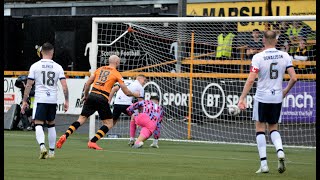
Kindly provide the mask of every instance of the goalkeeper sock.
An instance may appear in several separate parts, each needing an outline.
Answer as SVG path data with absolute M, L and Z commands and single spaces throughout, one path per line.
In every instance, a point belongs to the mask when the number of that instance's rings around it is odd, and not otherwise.
M 277 130 L 274 130 L 270 132 L 270 136 L 273 143 L 277 152 L 278 157 L 278 159 L 280 154 L 280 157 L 283 157 L 284 153 L 283 151 L 282 140 L 280 134 Z
M 133 138 L 135 137 L 136 128 L 135 121 L 130 121 L 130 137 Z
M 56 131 L 54 123 L 53 125 L 48 125 L 48 137 L 49 147 L 50 149 L 54 149 L 55 148 L 56 140 Z
M 72 123 L 69 127 L 67 131 L 65 133 L 67 139 L 69 135 L 70 135 L 75 131 L 81 126 L 80 123 L 81 122 L 76 121 Z
M 105 125 L 101 126 L 101 127 L 97 132 L 94 137 L 89 141 L 94 142 L 95 142 L 102 138 L 109 130 L 110 129 L 106 126 Z
M 256 137 L 257 145 L 259 153 L 261 163 L 261 167 L 266 166 L 267 166 L 266 148 L 266 143 L 265 132 L 256 132 Z
M 41 149 L 41 145 L 44 145 L 45 143 L 45 137 L 43 129 L 43 125 L 41 124 L 36 124 L 35 127 L 35 132 L 37 141 L 40 146 Z

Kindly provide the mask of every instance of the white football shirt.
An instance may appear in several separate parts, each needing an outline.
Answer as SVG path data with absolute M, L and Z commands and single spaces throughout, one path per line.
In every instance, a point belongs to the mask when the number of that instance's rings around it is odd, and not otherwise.
M 252 63 L 251 72 L 258 72 L 258 80 L 257 87 L 255 95 L 255 100 L 265 103 L 281 103 L 283 99 L 283 95 L 282 88 L 283 79 L 286 69 L 293 66 L 292 63 L 292 58 L 285 52 L 278 50 L 274 48 L 270 48 L 263 51 L 253 56 Z
M 30 68 L 28 78 L 35 81 L 35 102 L 41 103 L 56 104 L 57 102 L 57 95 L 58 87 L 57 83 L 59 79 L 65 79 L 64 71 L 62 67 L 57 63 L 52 60 L 48 59 L 42 59 L 34 63 Z
M 132 103 L 133 97 L 126 96 L 122 90 L 121 88 L 120 88 L 117 93 L 116 96 L 114 103 L 114 104 L 127 105 L 131 105 Z M 143 98 L 144 96 L 144 89 L 141 84 L 140 84 L 138 80 L 135 80 L 135 81 L 128 85 L 127 85 L 129 90 L 132 92 L 140 91 L 140 97 Z

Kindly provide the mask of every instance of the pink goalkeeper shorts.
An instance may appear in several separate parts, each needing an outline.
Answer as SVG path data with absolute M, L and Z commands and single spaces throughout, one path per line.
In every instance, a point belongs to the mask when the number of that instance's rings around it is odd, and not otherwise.
M 140 126 L 143 127 L 147 128 L 149 130 L 153 133 L 153 132 L 156 128 L 156 122 L 149 119 L 151 118 L 146 114 L 144 113 L 140 113 L 136 116 L 135 117 L 135 123 Z

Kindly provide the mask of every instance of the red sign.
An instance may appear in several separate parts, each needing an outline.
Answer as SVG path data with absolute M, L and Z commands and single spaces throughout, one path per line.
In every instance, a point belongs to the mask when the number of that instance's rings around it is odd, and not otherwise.
M 4 94 L 4 105 L 10 105 L 15 104 L 15 94 Z

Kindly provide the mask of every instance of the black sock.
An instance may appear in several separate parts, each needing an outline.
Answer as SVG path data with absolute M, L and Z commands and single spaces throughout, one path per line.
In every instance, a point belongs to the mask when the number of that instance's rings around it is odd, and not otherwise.
M 97 132 L 93 138 L 92 137 L 91 142 L 96 142 L 97 141 L 105 135 L 109 130 L 109 128 L 107 126 L 103 125 Z
M 77 121 L 76 121 L 72 123 L 69 127 L 67 131 L 65 133 L 67 139 L 69 135 L 70 135 L 80 127 L 80 123 Z

